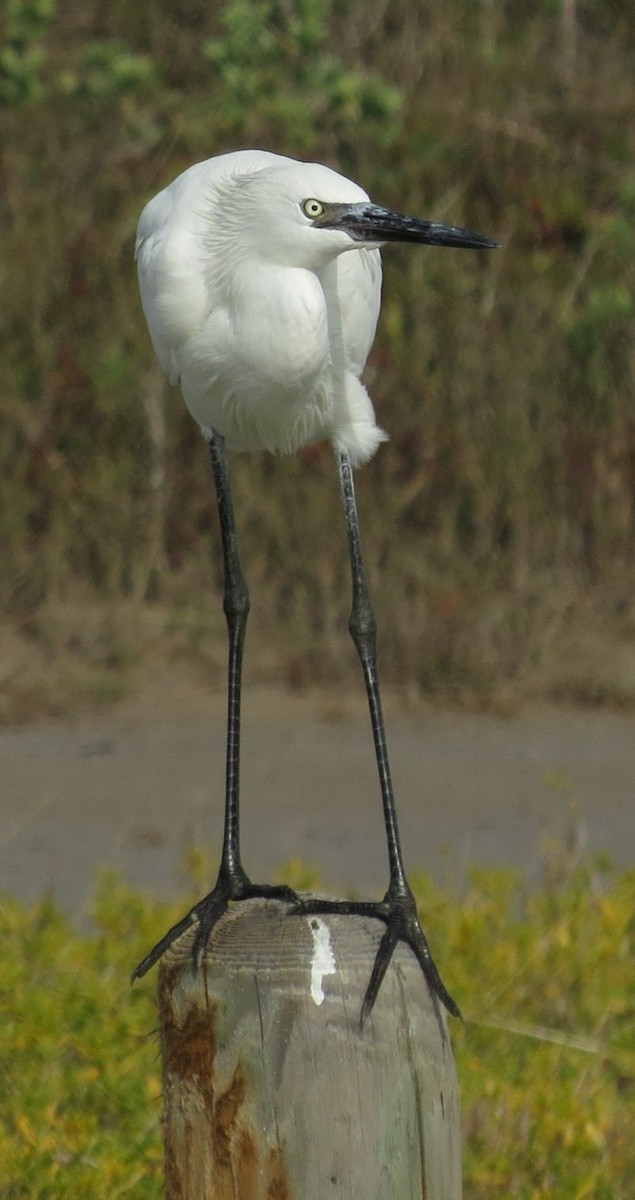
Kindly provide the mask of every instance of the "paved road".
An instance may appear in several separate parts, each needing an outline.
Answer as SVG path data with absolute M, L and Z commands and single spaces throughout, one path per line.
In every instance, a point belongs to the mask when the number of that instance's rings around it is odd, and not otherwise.
M 85 911 L 98 866 L 116 866 L 131 883 L 153 894 L 173 897 L 187 890 L 184 863 L 187 849 L 194 843 L 219 852 L 223 788 L 224 722 L 222 698 L 199 693 L 184 698 L 167 685 L 151 702 L 126 704 L 100 718 L 0 732 L 2 771 L 0 803 L 0 888 L 29 901 L 48 894 L 76 916 Z M 521 866 L 531 881 L 540 876 L 546 839 L 567 840 L 590 852 L 607 851 L 618 866 L 635 866 L 635 717 L 620 714 L 540 709 L 509 718 L 475 714 L 435 713 L 408 715 L 389 705 L 389 736 L 407 865 L 428 868 L 443 886 L 460 893 L 469 864 Z M 385 884 L 385 855 L 370 736 L 362 709 L 333 715 L 323 698 L 294 699 L 272 691 L 250 694 L 245 712 L 243 798 L 245 863 L 254 879 L 270 879 L 283 861 L 296 856 L 318 866 L 325 888 L 379 895 Z

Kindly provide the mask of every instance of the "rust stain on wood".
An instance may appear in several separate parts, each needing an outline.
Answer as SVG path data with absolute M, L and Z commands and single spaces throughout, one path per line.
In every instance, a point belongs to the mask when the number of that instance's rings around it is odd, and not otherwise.
M 174 1149 L 174 1145 L 168 1133 L 164 1117 L 165 1150 L 164 1157 L 165 1183 L 168 1200 L 184 1200 L 184 1194 L 183 1190 L 184 1178 L 180 1170 L 180 1160 Z
M 247 1074 L 242 1064 L 237 1064 L 228 1087 L 218 1095 L 214 1102 L 212 1128 L 212 1143 L 214 1163 L 215 1200 L 261 1200 L 263 1193 L 261 1189 L 261 1155 L 256 1136 L 244 1110 L 248 1089 Z
M 341 1137 L 364 1146 L 357 1179 L 359 1196 L 378 1195 L 385 1186 L 385 1145 L 395 1146 L 392 1187 L 396 1200 L 457 1200 L 461 1193 L 458 1106 L 450 1045 L 444 1042 L 435 1009 L 422 1010 L 420 977 L 413 975 L 413 994 L 405 973 L 402 993 L 395 995 L 395 1013 L 386 1021 L 378 1008 L 376 1037 L 351 1037 L 350 1013 L 370 968 L 360 953 L 361 970 L 342 991 L 342 1007 L 328 1016 L 333 1025 L 313 1021 L 313 1007 L 298 1009 L 296 986 L 286 973 L 279 979 L 268 967 L 265 987 L 243 967 L 193 973 L 188 957 L 162 967 L 160 996 L 164 1081 L 164 1118 L 167 1200 L 314 1200 L 319 1195 L 343 1196 L 346 1184 L 330 1166 L 332 1139 Z M 388 1074 L 396 1101 L 377 1105 L 376 1096 Z M 307 1074 L 323 1054 L 327 1067 L 320 1079 Z M 302 1120 L 294 1120 L 294 1105 L 307 1105 Z M 405 1138 L 414 1116 L 413 1137 Z M 263 1046 L 264 1030 L 273 1041 Z M 319 1153 L 323 1138 L 327 1154 Z M 347 1053 L 340 1053 L 345 1037 Z M 301 1087 L 308 1077 L 312 1087 Z
M 260 1142 L 246 1111 L 250 1083 L 247 1069 L 241 1061 L 235 1066 L 230 1082 L 221 1089 L 217 1080 L 217 1008 L 212 1002 L 200 1007 L 194 1000 L 180 1020 L 173 994 L 179 982 L 179 971 L 168 968 L 161 972 L 160 1005 L 163 1062 L 165 1158 L 166 1189 L 168 1200 L 198 1200 L 202 1177 L 208 1178 L 209 1189 L 204 1192 L 205 1200 L 292 1200 L 281 1147 L 270 1148 Z M 202 1170 L 198 1183 L 193 1183 L 192 1171 L 195 1162 Z
M 215 1007 L 212 1003 L 205 1010 L 194 1004 L 189 1008 L 182 1026 L 176 1022 L 170 995 L 174 984 L 173 972 L 166 971 L 161 977 L 160 1008 L 164 1075 L 173 1074 L 184 1080 L 201 1078 L 209 1081 L 213 1079 L 216 1050 L 215 1021 Z
M 244 1070 L 240 1064 L 236 1068 L 229 1087 L 220 1093 L 213 1106 L 213 1121 L 212 1130 L 215 1158 L 222 1167 L 231 1164 L 232 1152 L 232 1143 L 240 1113 L 241 1108 L 244 1103 L 246 1091 L 246 1079 Z
M 266 1200 L 291 1200 L 291 1193 L 282 1148 L 279 1146 L 270 1150 L 267 1171 L 268 1178 L 266 1194 Z

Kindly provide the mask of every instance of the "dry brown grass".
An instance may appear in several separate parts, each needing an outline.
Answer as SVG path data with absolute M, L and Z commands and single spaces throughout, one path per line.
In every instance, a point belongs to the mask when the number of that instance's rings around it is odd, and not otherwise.
M 633 283 L 635 199 L 633 101 L 635 14 L 626 2 L 555 5 L 356 3 L 208 5 L 156 0 L 142 6 L 60 3 L 52 20 L 41 20 L 42 64 L 7 94 L 7 63 L 0 66 L 4 89 L 0 247 L 5 298 L 0 316 L 0 495 L 1 601 L 7 639 L 48 662 L 46 681 L 29 694 L 65 694 L 64 676 L 129 677 L 128 664 L 156 651 L 152 637 L 136 629 L 155 629 L 163 651 L 218 661 L 220 564 L 204 448 L 177 395 L 167 392 L 159 378 L 140 312 L 131 255 L 136 218 L 145 199 L 191 161 L 247 143 L 325 160 L 360 178 L 379 200 L 495 233 L 504 245 L 495 256 L 387 251 L 384 317 L 368 370 L 369 386 L 391 441 L 359 476 L 359 499 L 381 623 L 384 672 L 390 680 L 421 692 L 471 699 L 541 689 L 589 700 L 632 696 L 622 665 L 631 657 L 635 486 Z M 256 455 L 236 461 L 235 485 L 254 606 L 249 651 L 254 671 L 281 677 L 293 685 L 345 676 L 357 668 L 340 642 L 348 601 L 346 559 L 331 455 L 319 447 L 290 462 Z M 9 668 L 5 718 L 20 712 L 29 671 Z M 36 11 L 30 0 L 16 1 L 15 12 Z

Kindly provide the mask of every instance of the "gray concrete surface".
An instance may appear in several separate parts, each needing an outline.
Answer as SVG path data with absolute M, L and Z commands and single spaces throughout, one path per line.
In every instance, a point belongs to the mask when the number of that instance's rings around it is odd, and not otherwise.
M 189 696 L 186 703 L 167 687 L 150 705 L 124 705 L 102 717 L 0 732 L 0 888 L 28 901 L 50 894 L 72 914 L 85 913 L 99 866 L 117 867 L 128 881 L 152 894 L 173 898 L 189 888 L 184 868 L 188 847 L 195 843 L 217 856 L 221 839 L 224 757 L 223 697 Z M 539 879 L 547 840 L 567 841 L 586 853 L 606 851 L 620 868 L 635 865 L 635 721 L 633 716 L 591 711 L 533 710 L 508 718 L 480 714 L 428 713 L 408 715 L 389 705 L 389 739 L 407 865 L 427 868 L 442 885 L 460 893 L 470 864 L 522 867 L 531 882 Z M 361 707 L 335 718 L 321 698 L 296 699 L 269 690 L 248 696 L 245 711 L 242 793 L 245 865 L 254 879 L 268 881 L 288 858 L 300 858 L 318 867 L 325 887 L 336 892 L 381 895 L 386 883 L 386 861 L 371 738 Z

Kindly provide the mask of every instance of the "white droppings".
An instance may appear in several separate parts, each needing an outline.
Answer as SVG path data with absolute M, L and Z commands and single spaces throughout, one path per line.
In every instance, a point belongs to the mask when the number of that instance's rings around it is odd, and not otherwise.
M 317 1007 L 323 1003 L 325 996 L 322 983 L 325 976 L 334 974 L 336 970 L 336 963 L 332 948 L 329 928 L 324 921 L 316 917 L 311 917 L 309 923 L 313 939 L 314 945 L 311 967 L 311 996 Z

